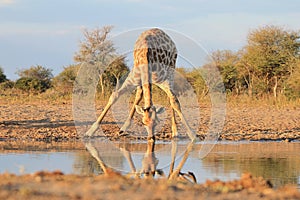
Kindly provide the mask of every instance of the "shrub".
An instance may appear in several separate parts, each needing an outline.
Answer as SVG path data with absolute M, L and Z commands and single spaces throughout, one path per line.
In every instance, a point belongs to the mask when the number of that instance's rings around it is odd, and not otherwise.
M 53 78 L 52 69 L 50 69 L 43 67 L 39 65 L 35 66 L 32 66 L 28 69 L 19 70 L 17 73 L 21 78 L 32 78 L 51 82 L 49 81 Z
M 79 65 L 70 65 L 69 67 L 65 67 L 63 71 L 53 79 L 53 86 L 57 92 L 58 92 L 64 95 L 71 94 L 73 90 L 73 86 L 75 79 L 76 79 L 79 68 Z
M 0 83 L 7 81 L 6 75 L 4 73 L 2 68 L 0 66 Z
M 0 90 L 3 91 L 10 89 L 12 89 L 13 88 L 15 83 L 13 81 L 7 80 L 7 81 L 0 83 Z
M 32 78 L 24 77 L 22 78 L 21 78 L 16 81 L 15 88 L 28 92 L 39 93 L 46 91 L 50 86 L 51 85 L 50 82 L 37 79 L 38 78 Z
M 288 79 L 286 83 L 285 92 L 285 94 L 288 98 L 293 99 L 300 98 L 300 62 L 299 62 L 296 69 L 295 70 Z
M 21 70 L 17 72 L 18 74 L 21 78 L 16 81 L 15 87 L 18 89 L 28 92 L 39 93 L 44 92 L 51 87 L 52 87 L 51 80 L 53 78 L 52 71 L 51 69 L 48 69 L 39 65 L 35 66 L 33 66 L 28 69 Z

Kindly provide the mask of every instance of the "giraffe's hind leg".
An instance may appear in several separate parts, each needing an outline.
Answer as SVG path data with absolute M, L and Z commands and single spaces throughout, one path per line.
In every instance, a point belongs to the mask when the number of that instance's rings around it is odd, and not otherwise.
M 123 125 L 120 130 L 119 133 L 123 133 L 124 132 L 129 128 L 131 123 L 131 119 L 132 119 L 135 112 L 135 106 L 138 105 L 142 98 L 143 92 L 142 87 L 140 86 L 137 87 L 136 95 L 133 105 L 131 109 L 128 117 Z

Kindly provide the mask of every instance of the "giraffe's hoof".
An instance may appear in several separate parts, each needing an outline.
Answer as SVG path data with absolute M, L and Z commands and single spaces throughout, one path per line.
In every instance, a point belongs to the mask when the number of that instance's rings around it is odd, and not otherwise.
M 174 135 L 172 135 L 172 139 L 176 139 L 175 140 L 180 138 L 178 134 Z
M 179 172 L 179 178 L 184 178 L 182 179 L 188 181 L 192 183 L 197 183 L 196 177 L 195 176 L 193 172 L 188 171 L 188 173 L 185 173 Z
M 157 168 L 156 173 L 161 176 L 165 176 L 165 175 L 162 169 L 158 169 Z
M 130 135 L 125 131 L 121 130 L 120 129 L 118 133 L 117 131 L 117 135 L 120 136 L 125 136 Z
M 155 136 L 148 136 L 147 139 L 148 141 L 153 142 L 155 141 Z
M 99 124 L 93 124 L 89 130 L 85 133 L 85 136 L 92 137 L 90 136 L 94 136 L 93 135 L 97 130 L 99 126 L 97 125 Z

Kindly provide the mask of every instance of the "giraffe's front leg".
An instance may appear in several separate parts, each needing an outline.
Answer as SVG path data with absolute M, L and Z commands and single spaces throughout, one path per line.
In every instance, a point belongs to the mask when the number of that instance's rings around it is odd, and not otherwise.
M 131 124 L 131 118 L 127 118 L 127 119 L 121 128 L 120 127 L 119 134 L 121 134 L 125 133 L 130 126 Z
M 177 125 L 176 124 L 175 111 L 172 107 L 171 109 L 172 109 L 171 113 L 172 111 L 171 115 L 172 113 L 172 128 L 171 126 L 172 130 L 172 138 L 174 138 L 178 137 Z
M 119 94 L 118 90 L 117 92 L 113 92 L 109 99 L 109 100 L 103 111 L 96 121 L 85 134 L 87 136 L 91 137 L 96 132 L 99 127 L 101 122 L 108 111 L 112 105 L 117 99 L 119 95 Z
M 171 161 L 169 173 L 169 176 L 173 173 L 174 169 L 175 162 L 177 151 L 177 143 L 178 141 L 173 139 L 172 141 L 171 156 Z
M 196 137 L 196 136 L 193 132 L 185 118 L 185 117 L 182 112 L 180 106 L 180 104 L 176 96 L 174 95 L 173 97 L 172 95 L 170 99 L 171 105 L 172 106 L 175 111 L 176 109 L 176 111 L 180 118 L 182 122 L 185 126 L 187 131 L 187 134 L 192 141 L 195 141 Z
M 178 99 L 172 90 L 171 91 L 170 83 L 167 82 L 164 84 L 159 85 L 160 88 L 165 91 L 169 98 L 171 106 L 173 110 L 173 114 L 174 112 L 174 110 L 176 111 L 180 118 L 182 122 L 185 126 L 187 130 L 187 134 L 193 142 L 196 138 L 196 136 L 191 129 L 186 120 L 181 110 L 181 107 Z M 175 115 L 174 113 L 172 117 L 172 134 L 175 135 L 177 131 L 175 119 Z
M 99 123 L 95 122 L 85 134 L 85 135 L 89 137 L 93 136 L 93 135 L 97 130 L 99 127 Z
M 191 172 L 186 173 L 182 173 L 181 171 L 188 158 L 190 153 L 192 150 L 194 145 L 194 141 L 191 141 L 188 145 L 185 151 L 181 161 L 180 162 L 175 170 L 172 167 L 172 172 L 170 168 L 170 173 L 168 179 L 171 180 L 175 180 L 180 177 L 178 176 L 183 176 L 184 179 L 189 180 L 191 179 L 191 182 L 195 183 L 197 182 L 195 177 L 193 173 Z M 172 143 L 172 149 L 174 144 L 175 145 L 174 148 L 177 148 L 177 143 Z M 174 168 L 174 163 L 173 166 Z M 174 156 L 176 156 L 175 154 Z M 172 153 L 173 155 L 173 152 Z M 175 157 L 174 158 L 175 160 Z
M 87 149 L 92 156 L 93 157 L 98 161 L 98 163 L 103 171 L 105 175 L 106 174 L 108 173 L 108 168 L 110 167 L 106 166 L 106 165 L 101 158 L 96 148 L 89 142 L 85 144 L 86 149 Z

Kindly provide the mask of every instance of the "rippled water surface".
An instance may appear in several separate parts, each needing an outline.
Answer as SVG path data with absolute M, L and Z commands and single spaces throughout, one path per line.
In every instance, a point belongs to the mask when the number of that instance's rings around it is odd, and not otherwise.
M 243 142 L 235 143 L 231 142 L 227 143 L 222 142 L 217 144 L 205 159 L 199 159 L 198 152 L 202 144 L 198 143 L 194 145 L 194 149 L 190 154 L 181 172 L 191 171 L 195 174 L 198 183 L 203 183 L 208 179 L 213 180 L 218 179 L 226 181 L 236 179 L 240 177 L 242 173 L 249 172 L 256 176 L 261 176 L 271 181 L 275 187 L 287 184 L 296 184 L 300 190 L 300 143 L 268 142 Z M 32 173 L 41 170 L 59 170 L 68 174 L 72 173 L 85 175 L 93 173 L 98 174 L 103 172 L 98 164 L 86 149 L 84 144 L 80 144 L 73 148 L 73 144 L 68 147 L 68 144 L 64 144 L 64 148 L 58 148 L 49 144 L 46 149 L 37 146 L 15 145 L 5 145 L 3 140 L 0 152 L 0 173 L 8 172 L 17 174 L 28 173 Z M 94 145 L 102 160 L 108 165 L 124 173 L 129 173 L 131 169 L 130 164 L 124 153 L 124 149 L 131 154 L 132 162 L 137 170 L 141 169 L 143 160 L 147 147 L 147 143 L 120 143 L 114 144 L 114 149 L 105 142 L 99 142 Z M 158 142 L 155 147 L 155 156 L 158 161 L 157 168 L 162 169 L 166 175 L 168 173 L 171 161 L 171 153 L 172 147 L 171 143 L 165 142 Z M 183 142 L 178 144 L 178 151 L 175 166 L 180 162 L 187 144 Z

